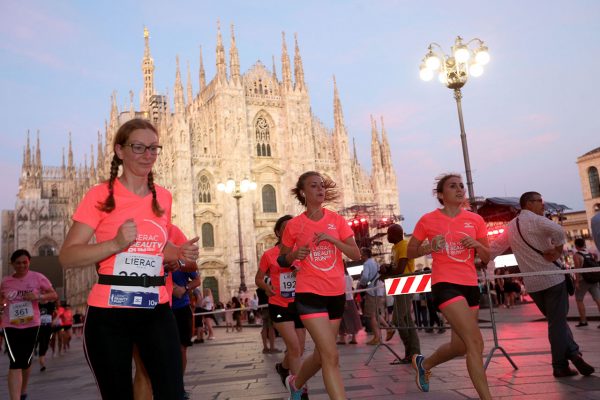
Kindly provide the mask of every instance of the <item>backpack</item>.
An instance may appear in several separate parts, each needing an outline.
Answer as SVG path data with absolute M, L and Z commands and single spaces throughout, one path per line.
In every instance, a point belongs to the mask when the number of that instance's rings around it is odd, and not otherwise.
M 577 250 L 577 253 L 583 257 L 583 261 L 582 268 L 595 268 L 600 266 L 593 258 L 590 253 L 583 253 Z M 600 282 L 600 272 L 591 272 L 589 273 L 582 273 L 582 277 L 587 283 L 594 284 Z

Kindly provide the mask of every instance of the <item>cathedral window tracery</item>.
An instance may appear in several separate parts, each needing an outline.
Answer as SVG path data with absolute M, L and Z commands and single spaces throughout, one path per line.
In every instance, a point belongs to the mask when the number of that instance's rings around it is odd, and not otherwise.
M 275 190 L 273 186 L 267 184 L 267 185 L 263 186 L 262 190 L 262 194 L 263 212 L 268 213 L 277 213 L 277 205 L 276 194 Z
M 200 203 L 211 203 L 211 190 L 210 181 L 206 175 L 202 175 L 199 180 L 198 194 Z
M 270 130 L 269 125 L 267 121 L 264 117 L 258 117 L 255 124 L 257 156 L 262 157 L 271 157 L 270 134 Z
M 205 248 L 213 248 L 215 247 L 214 242 L 214 229 L 212 224 L 208 223 L 203 223 L 202 226 L 201 230 L 202 234 L 202 247 Z

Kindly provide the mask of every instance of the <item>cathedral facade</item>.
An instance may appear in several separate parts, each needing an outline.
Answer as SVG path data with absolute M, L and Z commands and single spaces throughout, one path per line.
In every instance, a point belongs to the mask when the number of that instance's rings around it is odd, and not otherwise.
M 42 164 L 39 137 L 35 148 L 31 146 L 28 134 L 15 210 L 3 212 L 3 251 L 5 264 L 11 248 L 26 247 L 35 255 L 56 254 L 71 223 L 70 218 L 81 197 L 90 186 L 107 179 L 112 153 L 112 140 L 120 125 L 129 119 L 139 117 L 150 119 L 158 128 L 163 151 L 157 159 L 155 181 L 173 193 L 172 215 L 174 224 L 178 225 L 188 237 L 199 236 L 200 252 L 199 265 L 204 285 L 212 288 L 218 298 L 228 300 L 240 287 L 240 253 L 244 255 L 246 285 L 253 287 L 259 258 L 276 240 L 273 230 L 274 222 L 285 213 L 295 215 L 303 210 L 289 193 L 299 175 L 308 170 L 315 170 L 336 181 L 341 198 L 331 208 L 338 210 L 349 210 L 365 205 L 387 210 L 392 219 L 400 214 L 396 177 L 391 158 L 391 152 L 382 118 L 380 126 L 371 117 L 371 174 L 367 173 L 358 161 L 355 148 L 351 151 L 337 86 L 333 78 L 333 128 L 329 128 L 312 113 L 298 41 L 294 40 L 293 63 L 283 34 L 281 54 L 281 77 L 277 75 L 274 59 L 270 70 L 259 60 L 242 75 L 234 32 L 232 26 L 228 56 L 228 64 L 220 28 L 217 33 L 216 75 L 207 82 L 201 53 L 198 76 L 199 90 L 194 90 L 189 65 L 184 88 L 178 58 L 172 97 L 154 90 L 154 68 L 148 31 L 144 31 L 145 48 L 142 60 L 143 88 L 138 109 L 134 106 L 131 91 L 129 109 L 119 110 L 115 93 L 104 134 L 100 134 L 83 166 L 74 166 L 71 143 L 60 167 L 47 167 Z M 85 303 L 85 295 L 96 279 L 94 267 L 65 271 L 66 296 L 73 305 Z M 218 184 L 231 179 L 238 181 L 248 179 L 256 183 L 256 189 L 240 194 L 239 199 L 217 189 Z M 242 240 L 238 240 L 238 217 L 240 222 Z M 235 202 L 239 200 L 239 217 Z

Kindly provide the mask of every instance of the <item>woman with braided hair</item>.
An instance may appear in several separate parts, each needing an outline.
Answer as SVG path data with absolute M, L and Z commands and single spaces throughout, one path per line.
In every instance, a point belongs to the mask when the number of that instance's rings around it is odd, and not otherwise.
M 177 260 L 194 261 L 198 255 L 197 237 L 177 246 L 168 241 L 168 229 L 171 223 L 171 193 L 154 183 L 152 168 L 161 149 L 157 131 L 149 121 L 134 118 L 122 125 L 115 135 L 113 146 L 114 153 L 109 180 L 91 188 L 82 200 L 73 216 L 73 222 L 59 256 L 63 266 L 69 268 L 96 264 L 99 279 L 89 294 L 87 315 L 84 328 L 84 350 L 103 399 L 133 398 L 131 353 L 136 344 L 151 381 L 154 398 L 180 400 L 184 397 L 183 387 L 181 355 L 176 324 L 169 305 L 169 295 L 165 287 L 163 263 Z M 118 176 L 120 166 L 123 172 Z

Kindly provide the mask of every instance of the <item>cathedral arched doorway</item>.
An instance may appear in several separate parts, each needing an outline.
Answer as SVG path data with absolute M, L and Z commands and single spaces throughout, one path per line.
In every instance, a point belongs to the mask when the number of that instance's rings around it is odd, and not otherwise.
M 203 279 L 203 289 L 210 288 L 212 292 L 213 298 L 215 303 L 219 302 L 219 291 L 218 280 L 214 277 L 207 277 Z

